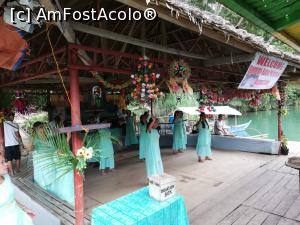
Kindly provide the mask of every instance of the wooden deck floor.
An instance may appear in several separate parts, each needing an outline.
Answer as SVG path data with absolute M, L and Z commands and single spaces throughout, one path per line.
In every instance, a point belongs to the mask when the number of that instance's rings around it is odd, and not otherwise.
M 241 179 L 236 183 L 216 194 L 211 198 L 192 209 L 189 213 L 190 223 L 193 225 L 232 225 L 294 225 L 300 225 L 300 200 L 298 171 L 285 166 L 286 157 L 281 156 L 274 160 L 257 169 L 252 173 Z M 300 155 L 300 148 L 299 151 L 288 155 Z
M 169 151 L 163 150 L 163 160 L 166 171 L 177 178 L 177 191 L 185 198 L 189 219 L 191 225 L 223 225 L 228 224 L 241 225 L 245 224 L 256 225 L 275 225 L 300 224 L 300 200 L 298 178 L 298 171 L 285 166 L 285 162 L 289 156 L 300 155 L 300 142 L 292 146 L 293 152 L 288 156 L 275 156 L 247 153 L 220 151 L 214 151 L 214 160 L 201 164 L 196 162 L 195 152 L 190 150 L 183 154 L 173 155 Z M 116 156 L 122 163 L 118 164 L 117 171 L 105 177 L 100 176 L 98 168 L 89 168 L 85 179 L 85 214 L 90 214 L 93 208 L 136 190 L 146 185 L 144 163 L 136 159 L 136 151 Z M 31 163 L 28 163 L 29 168 L 21 173 L 26 177 L 32 177 Z

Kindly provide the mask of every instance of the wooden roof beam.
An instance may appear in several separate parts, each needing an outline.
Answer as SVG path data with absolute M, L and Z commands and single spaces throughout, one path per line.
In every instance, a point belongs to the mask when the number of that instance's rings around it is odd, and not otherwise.
M 194 24 L 187 18 L 183 17 L 181 17 L 177 19 L 171 15 L 170 10 L 166 8 L 152 4 L 148 6 L 145 0 L 134 0 L 136 1 L 128 0 L 115 0 L 121 3 L 140 10 L 144 10 L 150 7 L 156 10 L 158 17 L 171 23 L 197 33 L 199 33 L 199 27 Z M 224 32 L 219 32 L 212 29 L 205 25 L 202 28 L 202 35 L 203 35 L 216 40 L 227 45 L 229 45 L 233 47 L 249 53 L 254 53 L 256 50 L 250 46 L 234 38 L 230 38 L 228 41 L 224 36 Z
M 61 23 L 59 22 L 55 22 L 55 23 L 58 27 L 65 38 L 69 43 L 73 43 L 80 44 L 79 40 L 76 37 L 75 33 L 72 29 L 69 23 L 65 21 Z M 57 9 L 56 5 L 53 4 L 52 1 L 46 0 L 39 0 L 40 4 L 45 7 L 46 10 L 49 11 L 57 11 Z M 85 51 L 81 50 L 78 50 L 79 55 L 81 55 L 80 60 L 86 65 L 90 65 L 90 61 L 91 63 L 92 61 Z
M 208 67 L 213 66 L 224 65 L 240 63 L 245 62 L 249 62 L 253 60 L 255 56 L 254 54 L 246 54 L 242 55 L 239 55 L 231 57 L 222 57 L 210 59 L 203 62 L 203 66 Z
M 181 56 L 198 59 L 206 59 L 210 58 L 208 56 L 191 53 L 185 51 L 181 51 L 177 49 L 164 46 L 139 39 L 132 37 L 124 35 L 107 30 L 100 28 L 95 27 L 76 22 L 70 22 L 70 24 L 73 29 L 73 30 L 85 33 L 88 33 L 96 36 L 127 43 L 133 45 L 150 49 L 162 52 Z

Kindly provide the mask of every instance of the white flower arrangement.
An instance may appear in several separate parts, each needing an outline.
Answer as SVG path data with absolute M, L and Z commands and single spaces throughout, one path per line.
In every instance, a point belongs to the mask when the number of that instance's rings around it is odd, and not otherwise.
M 83 146 L 82 148 L 81 146 L 81 148 L 77 150 L 76 156 L 79 157 L 83 157 L 85 160 L 90 159 L 92 158 L 93 154 L 93 148 L 91 147 L 87 148 Z

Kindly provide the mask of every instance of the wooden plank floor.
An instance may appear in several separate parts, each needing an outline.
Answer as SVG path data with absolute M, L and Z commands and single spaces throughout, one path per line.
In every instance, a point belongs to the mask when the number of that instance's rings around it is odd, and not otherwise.
M 189 212 L 189 217 L 191 225 L 268 225 L 300 225 L 300 205 L 299 180 L 298 171 L 285 166 L 285 162 L 287 158 L 293 155 L 300 156 L 300 148 L 298 152 L 294 152 L 288 156 L 280 156 L 269 163 L 257 169 L 252 173 L 231 186 L 218 193 L 212 198 L 202 203 Z

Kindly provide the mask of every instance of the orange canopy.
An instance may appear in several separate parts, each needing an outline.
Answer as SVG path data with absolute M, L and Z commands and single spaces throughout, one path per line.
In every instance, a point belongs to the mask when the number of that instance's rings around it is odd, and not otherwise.
M 8 24 L 7 24 L 3 21 L 3 17 L 0 17 L 0 67 L 3 68 L 10 70 L 16 70 L 21 63 L 25 55 L 28 48 L 28 44 L 23 38 L 21 32 L 14 27 Z

